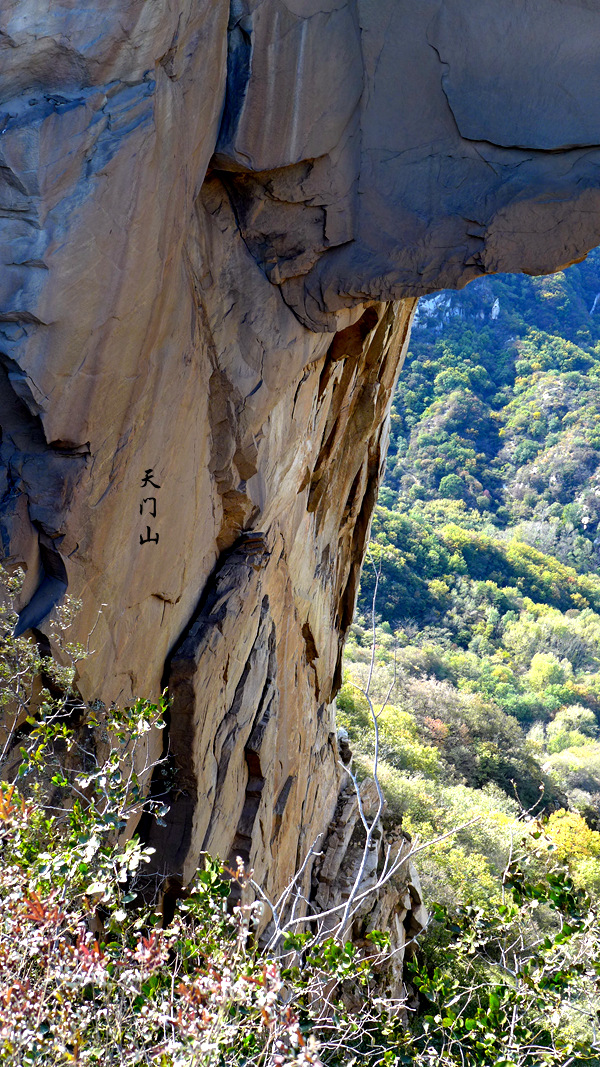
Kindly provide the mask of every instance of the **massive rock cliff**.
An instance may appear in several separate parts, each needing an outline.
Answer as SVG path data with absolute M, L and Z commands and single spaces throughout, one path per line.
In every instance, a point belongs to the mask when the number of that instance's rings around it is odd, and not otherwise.
M 584 254 L 600 240 L 600 99 L 597 50 L 600 18 L 593 0 L 251 0 L 0 0 L 0 426 L 1 532 L 4 557 L 27 568 L 20 626 L 40 630 L 64 588 L 83 600 L 77 636 L 94 631 L 94 654 L 82 665 L 79 686 L 85 699 L 124 700 L 170 688 L 169 746 L 177 772 L 168 827 L 153 830 L 160 869 L 191 875 L 201 851 L 248 856 L 269 889 L 280 887 L 334 814 L 339 778 L 331 708 L 386 447 L 388 407 L 404 352 L 416 296 L 499 270 L 550 271 Z

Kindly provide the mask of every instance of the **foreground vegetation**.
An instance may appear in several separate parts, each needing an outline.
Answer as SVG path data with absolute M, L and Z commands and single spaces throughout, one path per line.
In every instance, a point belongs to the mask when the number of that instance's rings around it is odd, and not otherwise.
M 549 869 L 544 851 L 531 847 L 507 869 L 505 903 L 496 909 L 470 907 L 449 913 L 437 907 L 440 968 L 413 962 L 411 978 L 427 1008 L 406 1025 L 398 1007 L 381 996 L 378 970 L 385 961 L 385 935 L 373 935 L 373 951 L 361 952 L 330 937 L 320 941 L 311 934 L 288 934 L 275 955 L 260 952 L 255 934 L 261 911 L 257 904 L 227 906 L 233 883 L 243 891 L 252 883 L 249 871 L 228 872 L 207 858 L 193 889 L 166 930 L 136 890 L 145 857 L 137 839 L 118 847 L 106 822 L 122 815 L 123 792 L 113 787 L 102 798 L 57 817 L 5 784 L 0 790 L 0 828 L 4 861 L 0 874 L 0 961 L 0 1046 L 2 1062 L 8 1065 L 113 1064 L 194 1067 L 201 1065 L 372 1065 L 523 1067 L 597 1063 L 597 1047 L 588 1033 L 593 1012 L 588 991 L 600 981 L 600 954 L 596 911 L 559 868 Z M 584 1020 L 577 1033 L 571 1023 L 574 1007 Z
M 390 937 L 374 930 L 360 947 L 344 940 L 342 929 L 321 933 L 318 923 L 290 923 L 280 906 L 280 922 L 259 937 L 272 911 L 240 860 L 233 871 L 207 856 L 169 920 L 160 904 L 160 881 L 152 867 L 152 850 L 125 830 L 143 805 L 159 820 L 166 813 L 158 800 L 144 800 L 143 777 L 152 766 L 142 758 L 150 732 L 162 729 L 164 708 L 141 701 L 125 710 L 81 703 L 72 684 L 76 662 L 86 651 L 66 641 L 71 609 L 67 604 L 54 623 L 54 641 L 62 650 L 63 667 L 43 658 L 30 640 L 10 637 L 15 618 L 9 607 L 0 612 L 0 697 L 7 725 L 0 802 L 0 1061 L 8 1067 L 114 1064 L 172 1067 L 340 1067 L 353 1064 L 428 1067 L 561 1067 L 597 1062 L 594 992 L 600 983 L 600 950 L 596 903 L 576 886 L 535 820 L 522 825 L 504 873 L 501 899 L 456 909 L 435 906 L 436 965 L 420 954 L 409 964 L 410 996 L 393 1001 L 385 994 Z
M 594 901 L 577 889 L 563 866 L 548 850 L 549 839 L 530 824 L 507 864 L 501 902 L 451 914 L 437 908 L 437 969 L 418 957 L 413 960 L 411 980 L 424 1008 L 419 1014 L 415 998 L 393 1001 L 384 993 L 389 941 L 386 931 L 372 933 L 360 949 L 343 939 L 343 927 L 325 934 L 317 924 L 286 923 L 285 913 L 262 941 L 258 935 L 274 912 L 240 861 L 234 871 L 208 856 L 169 917 L 160 905 L 160 879 L 152 867 L 151 849 L 125 831 L 143 805 L 159 820 L 165 813 L 159 799 L 145 800 L 143 780 L 150 770 L 148 737 L 164 727 L 164 707 L 141 701 L 125 710 L 81 703 L 73 684 L 77 661 L 88 652 L 66 640 L 74 605 L 66 604 L 52 625 L 63 666 L 41 656 L 33 641 L 12 637 L 11 591 L 19 582 L 5 578 L 4 605 L 0 612 L 0 695 L 5 727 L 0 806 L 0 1061 L 8 1067 L 108 1064 L 205 1067 L 379 1064 L 451 1067 L 465 1064 L 528 1067 L 587 1063 L 594 1055 L 589 988 L 600 983 L 600 950 Z M 585 1022 L 577 1031 L 570 1023 L 574 1003 Z

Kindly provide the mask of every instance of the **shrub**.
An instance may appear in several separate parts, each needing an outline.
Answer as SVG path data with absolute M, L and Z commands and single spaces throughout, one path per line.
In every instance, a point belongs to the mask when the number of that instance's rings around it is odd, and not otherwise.
M 547 735 L 552 736 L 563 729 L 575 730 L 584 735 L 588 739 L 597 737 L 599 731 L 597 718 L 592 710 L 580 705 L 571 705 L 560 710 L 547 728 Z
M 596 742 L 590 742 L 574 749 L 568 749 L 555 754 L 551 755 L 544 765 L 545 770 L 550 773 L 555 780 L 560 781 L 564 788 L 570 791 L 575 790 L 581 790 L 593 794 L 600 792 L 600 744 Z
M 551 686 L 563 686 L 570 671 L 570 664 L 564 660 L 560 662 L 554 653 L 534 653 L 526 679 L 535 691 L 542 691 Z
M 600 833 L 589 828 L 583 817 L 578 813 L 562 809 L 551 814 L 547 822 L 545 829 L 548 836 L 555 846 L 558 856 L 562 861 L 569 862 L 578 858 L 591 857 L 600 858 Z
M 456 474 L 450 473 L 441 478 L 439 486 L 439 493 L 441 497 L 452 499 L 462 499 L 465 495 L 466 491 L 466 487 L 462 478 Z

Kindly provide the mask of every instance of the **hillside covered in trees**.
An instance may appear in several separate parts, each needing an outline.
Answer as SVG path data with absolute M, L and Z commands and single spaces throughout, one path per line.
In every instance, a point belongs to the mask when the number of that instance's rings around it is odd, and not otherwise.
M 365 685 L 371 651 L 370 616 L 376 573 L 379 577 L 376 605 L 376 667 L 372 685 L 373 701 L 381 703 L 392 684 L 391 698 L 380 719 L 383 760 L 380 769 L 392 819 L 402 818 L 405 829 L 427 839 L 481 814 L 481 821 L 426 853 L 421 864 L 429 899 L 466 900 L 500 894 L 500 876 L 523 809 L 544 817 L 545 829 L 569 864 L 576 884 L 600 894 L 600 368 L 600 253 L 594 252 L 586 262 L 550 277 L 500 276 L 475 282 L 461 293 L 443 293 L 421 301 L 407 360 L 394 401 L 387 471 L 372 529 L 371 559 L 363 575 L 357 616 L 346 651 L 347 681 L 339 697 L 340 719 L 366 772 L 373 754 L 373 731 L 365 700 L 354 685 Z

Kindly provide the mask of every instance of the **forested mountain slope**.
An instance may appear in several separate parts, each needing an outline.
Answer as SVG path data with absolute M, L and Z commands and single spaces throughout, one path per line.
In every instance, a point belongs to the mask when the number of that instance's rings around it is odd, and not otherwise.
M 545 825 L 578 884 L 600 893 L 600 360 L 600 254 L 595 252 L 585 262 L 550 277 L 498 276 L 473 283 L 461 292 L 447 292 L 421 300 L 407 360 L 394 403 L 387 473 L 372 528 L 371 561 L 364 569 L 357 616 L 346 652 L 347 682 L 339 696 L 340 718 L 367 770 L 373 753 L 372 729 L 364 700 L 352 683 L 365 684 L 371 643 L 370 616 L 376 570 L 380 572 L 376 606 L 377 646 L 373 694 L 379 704 L 396 674 L 389 705 L 380 718 L 383 758 L 381 774 L 394 820 L 401 816 L 405 828 L 427 838 L 480 813 L 482 821 L 426 853 L 421 864 L 430 898 L 467 900 L 499 892 L 499 878 L 521 809 L 532 809 L 549 820 Z

